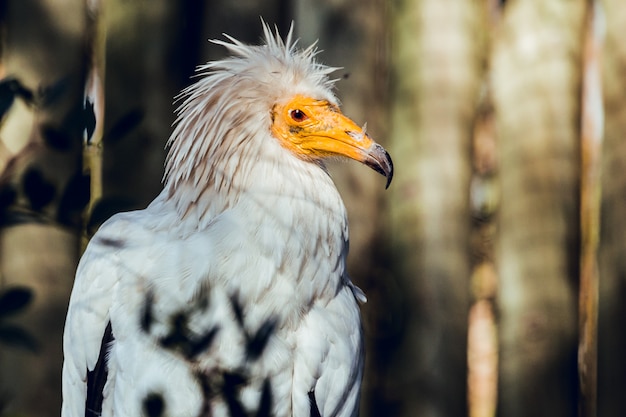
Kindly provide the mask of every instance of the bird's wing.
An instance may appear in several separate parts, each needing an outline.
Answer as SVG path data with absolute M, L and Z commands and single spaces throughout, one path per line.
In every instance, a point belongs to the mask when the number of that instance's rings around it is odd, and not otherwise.
M 270 264 L 247 239 L 248 235 L 231 213 L 221 213 L 203 233 L 192 233 L 185 238 L 171 234 L 166 226 L 172 220 L 150 212 L 141 211 L 117 215 L 103 225 L 92 239 L 79 264 L 67 316 L 64 337 L 63 398 L 62 417 L 83 417 L 89 415 L 139 415 L 152 393 L 160 394 L 159 401 L 183 415 L 191 415 L 201 404 L 200 385 L 193 374 L 192 364 L 201 360 L 208 373 L 245 369 L 247 335 L 243 323 L 238 323 L 233 313 L 236 308 L 233 297 L 240 282 L 233 278 L 248 274 L 248 255 L 255 259 L 254 266 Z M 250 306 L 246 305 L 245 328 L 253 326 L 255 317 L 249 317 Z M 260 342 L 265 347 L 269 335 L 262 335 L 249 342 Z M 107 335 L 110 331 L 115 344 L 107 344 Z M 99 367 L 106 356 L 109 369 Z M 96 403 L 96 410 L 86 409 L 91 401 Z M 259 331 L 265 328 L 274 329 L 271 321 Z M 213 277 L 212 285 L 207 286 L 209 277 Z
M 125 240 L 124 236 L 132 234 L 128 223 L 115 216 L 105 223 L 91 241 L 82 257 L 78 267 L 67 314 L 63 341 L 64 357 L 62 384 L 63 396 L 62 417 L 85 417 L 88 372 L 93 372 L 99 360 L 101 348 L 106 348 L 106 341 L 103 346 L 103 341 L 109 321 L 109 311 L 112 301 L 113 288 L 119 281 L 119 273 L 115 260 L 118 250 Z
M 364 355 L 362 331 L 359 312 L 355 297 L 357 297 L 349 286 L 345 286 L 327 306 L 314 306 L 305 319 L 298 332 L 297 350 L 295 360 L 292 398 L 294 410 L 310 410 L 310 416 L 331 417 L 352 417 L 358 415 L 359 389 L 363 371 L 363 361 Z

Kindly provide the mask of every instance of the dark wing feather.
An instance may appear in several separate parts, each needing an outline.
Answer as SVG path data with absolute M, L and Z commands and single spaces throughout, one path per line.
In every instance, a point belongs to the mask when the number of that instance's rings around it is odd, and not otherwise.
M 85 417 L 100 417 L 102 412 L 103 394 L 104 387 L 106 383 L 108 375 L 108 367 L 106 357 L 109 348 L 114 339 L 110 320 L 105 330 L 102 340 L 99 354 L 97 362 L 93 370 L 87 372 L 87 391 L 85 413 Z
M 315 398 L 315 394 L 314 391 L 310 391 L 308 394 L 310 405 L 311 410 L 310 415 L 310 417 L 321 417 L 321 415 Z

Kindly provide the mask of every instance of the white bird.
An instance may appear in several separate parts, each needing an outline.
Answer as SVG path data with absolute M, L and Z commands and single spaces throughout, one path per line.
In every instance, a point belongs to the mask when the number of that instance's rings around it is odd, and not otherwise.
M 334 69 L 315 62 L 316 46 L 298 49 L 290 31 L 285 41 L 263 24 L 265 44 L 248 46 L 226 35 L 227 41 L 213 41 L 227 48 L 232 56 L 200 67 L 197 81 L 182 92 L 176 125 L 170 139 L 163 190 L 146 209 L 114 215 L 95 233 L 80 262 L 68 310 L 64 338 L 62 417 L 215 416 L 338 417 L 357 416 L 363 367 L 363 340 L 358 303 L 366 298 L 347 276 L 348 229 L 346 209 L 323 163 L 326 158 L 345 157 L 360 161 L 386 176 L 388 186 L 394 170 L 388 153 L 340 111 L 329 75 Z

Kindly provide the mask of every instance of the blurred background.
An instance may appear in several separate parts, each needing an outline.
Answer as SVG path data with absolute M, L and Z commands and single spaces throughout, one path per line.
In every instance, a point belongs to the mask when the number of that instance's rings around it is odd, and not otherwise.
M 319 60 L 337 68 L 337 92 L 345 112 L 389 150 L 397 173 L 387 192 L 380 176 L 355 163 L 332 164 L 331 171 L 348 208 L 351 231 L 349 273 L 370 299 L 362 308 L 367 339 L 367 362 L 360 415 L 370 416 L 617 416 L 626 416 L 626 303 L 626 140 L 626 45 L 623 41 L 626 10 L 619 0 L 392 0 L 205 0 L 87 0 L 1 0 L 0 9 L 0 414 L 15 417 L 55 416 L 59 415 L 62 330 L 74 273 L 84 241 L 112 213 L 146 206 L 161 188 L 165 147 L 173 119 L 173 98 L 188 82 L 196 65 L 224 56 L 224 49 L 208 42 L 226 33 L 248 43 L 260 42 L 262 17 L 286 35 L 292 20 L 303 47 L 319 39 Z M 86 153 L 83 146 L 84 129 L 102 139 Z M 94 74 L 103 90 L 87 91 Z M 86 91 L 97 105 L 82 108 Z

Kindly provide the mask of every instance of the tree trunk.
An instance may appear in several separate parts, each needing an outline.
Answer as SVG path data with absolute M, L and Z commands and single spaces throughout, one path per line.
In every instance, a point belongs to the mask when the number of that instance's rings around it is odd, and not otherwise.
M 469 249 L 470 218 L 469 199 L 471 136 L 482 73 L 485 22 L 480 1 L 464 2 L 426 0 L 420 2 L 396 1 L 393 19 L 393 56 L 392 154 L 395 158 L 396 178 L 392 188 L 393 199 L 391 203 L 393 267 L 398 278 L 405 317 L 394 347 L 380 367 L 387 367 L 387 404 L 381 404 L 374 414 L 383 416 L 390 408 L 402 416 L 467 416 L 467 336 L 470 264 Z
M 505 15 L 495 41 L 493 53 L 493 92 L 501 161 L 501 201 L 497 247 L 499 282 L 498 300 L 500 316 L 499 330 L 500 344 L 500 361 L 498 414 L 504 416 L 571 416 L 576 414 L 577 375 L 576 371 L 578 247 L 579 169 L 579 132 L 582 28 L 585 4 L 583 0 L 575 2 L 528 0 L 520 0 L 506 4 Z
M 624 319 L 626 315 L 626 239 L 626 220 L 624 216 L 626 212 L 626 174 L 623 169 L 626 165 L 626 64 L 626 45 L 623 40 L 623 29 L 626 24 L 626 9 L 620 0 L 604 0 L 607 31 L 604 52 L 603 71 L 605 115 L 605 127 L 602 181 L 602 190 L 603 196 L 601 213 L 599 270 L 600 276 L 599 346 L 598 369 L 598 415 L 604 417 L 620 417 L 626 415 L 626 400 L 624 396 L 626 389 L 626 334 L 624 330 Z
M 10 96 L 13 101 L 3 118 L 0 133 L 0 258 L 1 290 L 4 295 L 17 288 L 26 287 L 34 297 L 24 311 L 0 317 L 0 415 L 55 416 L 59 414 L 61 397 L 62 333 L 65 313 L 78 257 L 78 237 L 81 225 L 81 211 L 88 200 L 89 181 L 81 175 L 81 143 L 84 124 L 81 111 L 85 72 L 83 35 L 85 20 L 83 0 L 47 1 L 15 0 L 2 3 L 2 65 L 4 82 L 14 76 L 14 95 L 2 95 L 3 105 Z M 10 302 L 2 298 L 4 312 Z

